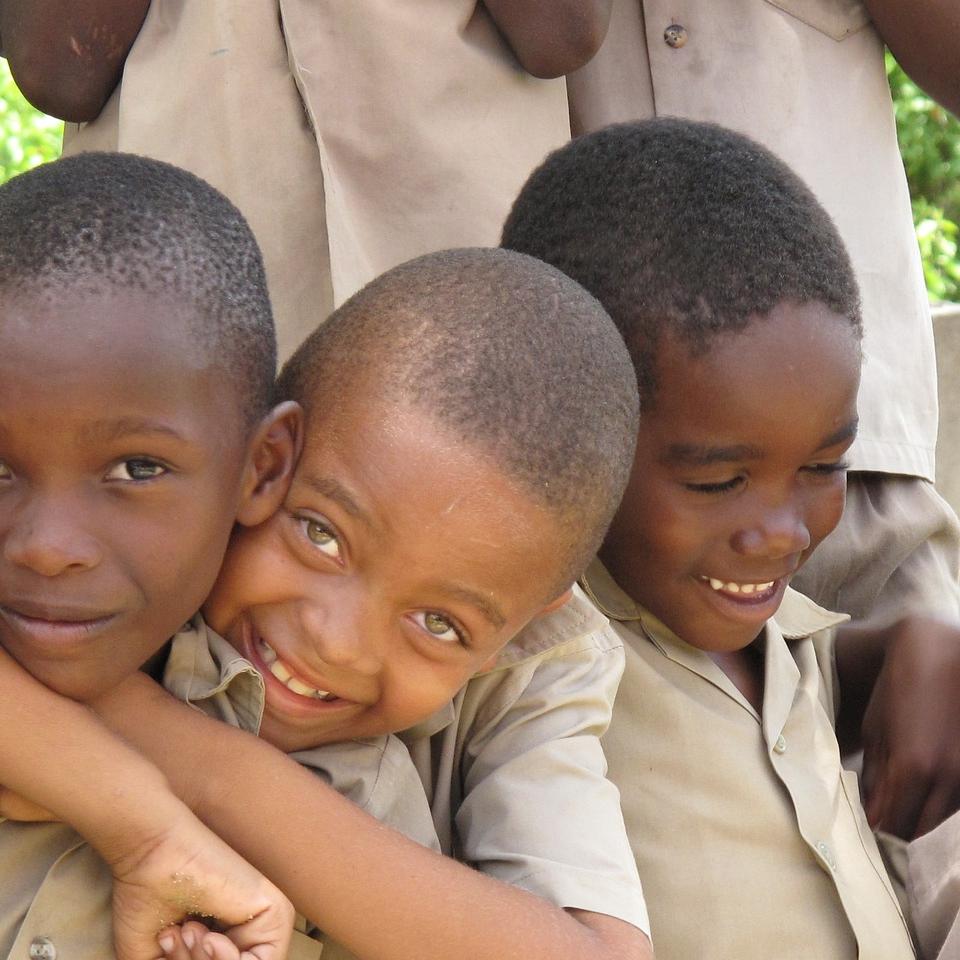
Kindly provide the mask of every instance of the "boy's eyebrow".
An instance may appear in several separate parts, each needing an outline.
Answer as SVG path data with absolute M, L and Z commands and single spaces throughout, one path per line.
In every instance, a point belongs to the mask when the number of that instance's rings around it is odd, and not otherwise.
M 338 503 L 349 515 L 358 519 L 368 526 L 372 526 L 372 522 L 369 516 L 358 504 L 351 493 L 338 481 L 330 477 L 307 474 L 300 478 L 304 484 L 316 492 Z
M 849 439 L 856 437 L 858 431 L 859 419 L 855 417 L 824 440 L 819 449 L 826 449 Z
M 449 598 L 458 600 L 475 606 L 494 627 L 498 629 L 506 623 L 506 618 L 496 605 L 491 602 L 488 598 L 473 590 L 459 585 L 443 583 L 438 586 L 438 591 L 446 594 Z
M 104 442 L 110 442 L 131 435 L 160 435 L 183 441 L 186 437 L 169 425 L 162 422 L 143 417 L 130 416 L 95 421 L 81 426 L 78 430 L 79 435 L 85 440 L 95 439 Z
M 662 463 L 670 465 L 699 466 L 706 466 L 719 462 L 743 461 L 760 459 L 763 455 L 763 451 L 759 448 L 749 445 L 737 445 L 726 447 L 713 447 L 694 444 L 679 443 L 670 445 L 661 459 Z

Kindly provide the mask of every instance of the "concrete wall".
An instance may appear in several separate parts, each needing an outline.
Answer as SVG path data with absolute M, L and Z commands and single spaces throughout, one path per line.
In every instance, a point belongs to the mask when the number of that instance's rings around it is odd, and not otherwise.
M 960 303 L 934 307 L 933 313 L 938 372 L 938 383 L 940 410 L 937 452 L 937 488 L 960 514 Z

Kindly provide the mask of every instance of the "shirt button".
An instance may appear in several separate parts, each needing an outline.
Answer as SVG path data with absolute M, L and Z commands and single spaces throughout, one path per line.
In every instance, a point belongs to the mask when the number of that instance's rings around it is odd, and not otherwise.
M 783 735 L 781 733 L 778 737 L 773 747 L 774 752 L 778 754 L 785 754 L 787 747 L 787 743 Z
M 31 942 L 29 949 L 29 957 L 33 960 L 56 960 L 57 954 L 56 948 L 53 942 L 48 937 L 36 937 Z
M 678 24 L 671 24 L 664 30 L 664 39 L 667 45 L 673 48 L 680 48 L 684 46 L 688 39 L 688 32 L 684 27 Z
M 836 869 L 837 864 L 828 844 L 823 841 L 821 841 L 816 844 L 816 849 L 820 855 L 832 870 Z

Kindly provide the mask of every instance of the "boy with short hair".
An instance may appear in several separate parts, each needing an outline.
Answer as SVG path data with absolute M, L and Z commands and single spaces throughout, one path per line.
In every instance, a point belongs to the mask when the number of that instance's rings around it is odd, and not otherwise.
M 10 656 L 49 687 L 76 700 L 90 701 L 150 660 L 209 591 L 235 523 L 257 523 L 272 512 L 291 471 L 298 410 L 269 403 L 276 343 L 257 245 L 239 212 L 207 184 L 168 165 L 130 156 L 91 155 L 38 168 L 0 187 L 0 625 L 4 782 L 24 790 L 33 782 L 51 807 L 87 833 L 114 870 L 118 905 L 139 904 L 152 925 L 116 928 L 120 957 L 155 948 L 156 926 L 198 911 L 221 915 L 240 951 L 257 948 L 280 960 L 289 938 L 289 904 L 175 801 L 161 778 L 116 743 L 91 754 L 81 740 L 98 732 L 86 710 L 56 700 L 15 669 Z M 39 907 L 45 935 L 57 924 L 63 935 L 53 947 L 68 954 L 109 935 L 109 883 L 99 922 L 73 911 L 68 891 L 108 875 L 104 865 L 69 827 L 59 824 L 23 825 L 4 820 L 0 825 L 4 886 L 0 939 L 5 953 L 46 955 L 44 942 L 17 943 L 17 930 L 44 878 L 52 879 L 52 898 Z M 154 820 L 144 820 L 138 796 L 115 773 L 119 769 L 139 778 L 152 797 Z M 153 830 L 131 847 L 123 839 L 145 821 Z
M 605 745 L 648 900 L 658 958 L 725 957 L 912 958 L 909 934 L 860 805 L 856 777 L 842 769 L 834 727 L 834 628 L 846 618 L 825 612 L 787 586 L 790 578 L 837 522 L 843 509 L 845 452 L 856 435 L 861 329 L 856 282 L 837 230 L 804 184 L 764 148 L 739 135 L 708 124 L 663 120 L 608 128 L 554 153 L 526 184 L 505 227 L 503 245 L 544 258 L 582 283 L 605 304 L 624 336 L 636 367 L 643 409 L 635 465 L 625 498 L 584 585 L 627 644 L 627 666 Z M 842 689 L 850 662 L 836 649 Z
M 303 763 L 352 778 L 351 795 L 421 840 L 426 784 L 443 850 L 465 855 L 482 870 L 531 892 L 494 882 L 387 831 L 261 742 L 188 710 L 135 676 L 97 703 L 106 717 L 156 760 L 214 828 L 276 878 L 310 919 L 361 957 L 453 957 L 647 957 L 642 900 L 597 738 L 607 724 L 623 651 L 582 594 L 565 604 L 571 585 L 596 548 L 629 474 L 636 427 L 635 379 L 621 339 L 597 303 L 571 280 L 534 259 L 492 249 L 434 254 L 401 266 L 367 287 L 316 332 L 280 377 L 279 394 L 304 404 L 306 419 L 304 450 L 283 507 L 248 536 L 239 527 L 205 616 L 247 660 L 243 661 L 204 629 L 175 638 L 167 679 L 178 694 L 209 712 L 256 730 Z M 403 730 L 416 766 L 404 781 L 411 758 L 388 733 Z M 169 956 L 200 955 L 176 941 Z M 506 645 L 538 612 L 544 615 Z

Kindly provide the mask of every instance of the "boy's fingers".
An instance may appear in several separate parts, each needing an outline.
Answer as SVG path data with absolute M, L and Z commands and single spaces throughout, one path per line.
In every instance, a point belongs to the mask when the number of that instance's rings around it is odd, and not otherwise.
M 161 931 L 157 938 L 164 955 L 165 960 L 191 960 L 190 953 L 183 941 L 180 926 L 170 926 Z
M 207 931 L 198 943 L 196 954 L 191 960 L 241 960 L 241 953 L 237 946 L 226 935 Z

